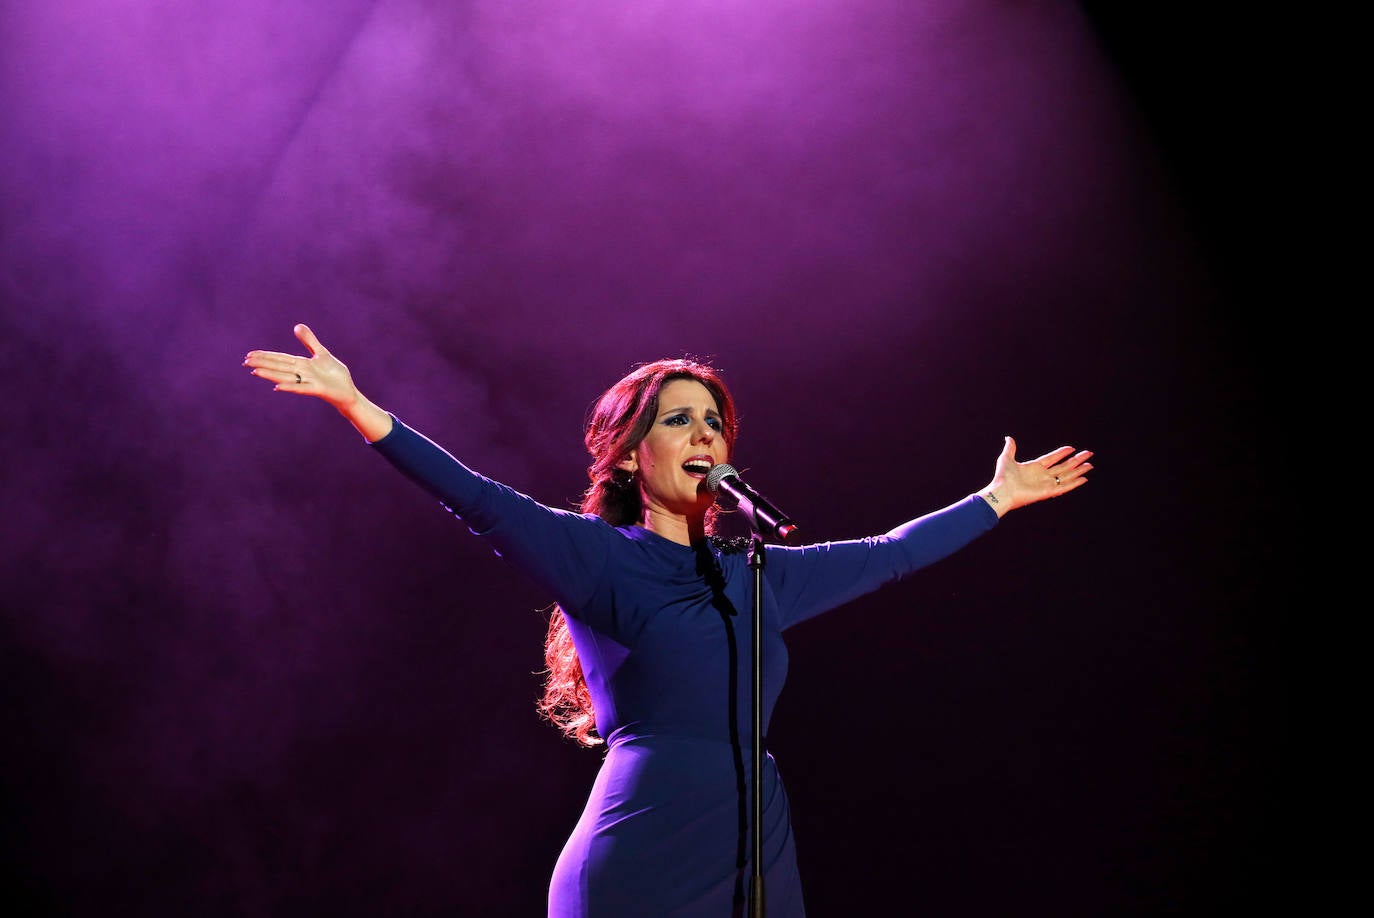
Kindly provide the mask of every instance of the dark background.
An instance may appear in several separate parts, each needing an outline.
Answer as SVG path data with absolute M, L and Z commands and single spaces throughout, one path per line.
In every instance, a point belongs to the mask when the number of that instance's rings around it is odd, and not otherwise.
M 1294 94 L 1269 23 L 1167 5 L 1127 10 L 1103 3 L 444 4 L 431 2 L 145 3 L 0 7 L 2 313 L 0 367 L 8 410 L 3 625 L 3 836 L 8 887 L 52 914 L 540 914 L 548 875 L 599 764 L 534 717 L 545 598 L 375 455 L 325 406 L 272 393 L 238 366 L 249 347 L 296 350 L 291 324 L 308 321 L 374 399 L 487 473 L 556 506 L 572 504 L 585 481 L 580 425 L 589 402 L 635 361 L 691 353 L 717 360 L 744 415 L 737 461 L 818 540 L 869 535 L 985 484 L 1004 433 L 1029 457 L 1065 443 L 1097 452 L 1091 484 L 1068 499 L 1024 510 L 953 559 L 791 632 L 792 671 L 769 738 L 790 789 L 809 914 L 1216 915 L 1288 897 L 1289 666 L 1281 645 L 1290 566 L 1264 452 L 1274 442 L 1280 330 L 1258 320 L 1289 288 L 1279 231 L 1292 188 L 1282 126 Z

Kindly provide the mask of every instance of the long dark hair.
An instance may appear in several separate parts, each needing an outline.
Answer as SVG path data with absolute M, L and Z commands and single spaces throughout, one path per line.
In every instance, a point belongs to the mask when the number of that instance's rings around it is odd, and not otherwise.
M 595 403 L 589 415 L 584 440 L 593 462 L 588 469 L 590 484 L 582 497 L 581 512 L 595 514 L 615 527 L 641 522 L 644 507 L 636 477 L 617 467 L 649 433 L 658 413 L 658 395 L 665 384 L 676 379 L 695 380 L 707 388 L 716 401 L 727 451 L 733 448 L 738 425 L 734 402 L 717 369 L 689 358 L 660 360 L 640 365 L 607 390 Z M 545 642 L 545 686 L 538 712 L 568 737 L 585 746 L 596 746 L 604 741 L 596 732 L 594 708 L 562 608 L 553 606 Z M 713 531 L 715 506 L 707 512 L 706 531 Z

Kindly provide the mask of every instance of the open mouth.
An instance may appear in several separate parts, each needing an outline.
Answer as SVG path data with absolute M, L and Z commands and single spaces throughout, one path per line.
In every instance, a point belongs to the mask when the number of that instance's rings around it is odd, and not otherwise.
M 694 477 L 705 478 L 714 464 L 712 460 L 705 458 L 693 458 L 683 463 L 682 467 L 687 474 Z

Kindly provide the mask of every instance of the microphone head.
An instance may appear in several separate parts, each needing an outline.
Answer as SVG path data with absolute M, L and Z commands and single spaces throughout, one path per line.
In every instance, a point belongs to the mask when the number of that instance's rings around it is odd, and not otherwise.
M 714 464 L 706 476 L 706 484 L 709 490 L 714 493 L 718 493 L 721 481 L 726 477 L 733 476 L 738 477 L 737 469 L 726 463 Z

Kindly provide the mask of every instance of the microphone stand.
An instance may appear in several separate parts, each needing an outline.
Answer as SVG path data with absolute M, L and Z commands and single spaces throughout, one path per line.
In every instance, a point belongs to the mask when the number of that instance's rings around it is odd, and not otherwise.
M 763 732 L 762 604 L 765 551 L 762 530 L 767 530 L 783 541 L 798 529 L 794 522 L 741 480 L 733 466 L 721 463 L 713 465 L 706 479 L 707 487 L 718 496 L 722 490 L 738 509 L 744 510 L 751 527 L 748 566 L 753 573 L 752 733 L 752 823 L 753 827 L 752 866 L 750 885 L 750 918 L 763 918 L 765 909 L 762 858 L 762 828 Z
M 762 578 L 765 561 L 764 542 L 755 525 L 751 534 L 747 565 L 753 573 L 752 632 L 753 636 L 752 667 L 752 746 L 753 753 L 752 770 L 752 873 L 750 883 L 750 918 L 764 918 L 765 910 L 764 879 L 762 865 L 762 799 L 761 795 L 763 746 L 762 727 Z

